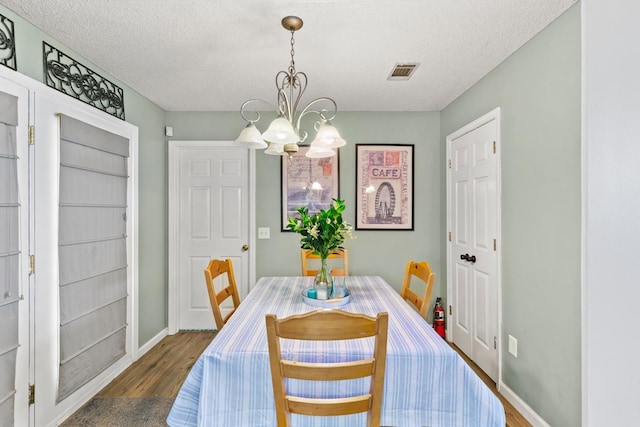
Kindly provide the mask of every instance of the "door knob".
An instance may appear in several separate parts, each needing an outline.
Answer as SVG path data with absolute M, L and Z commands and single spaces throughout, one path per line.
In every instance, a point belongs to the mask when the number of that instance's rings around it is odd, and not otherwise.
M 249 248 L 247 244 L 244 244 L 241 249 L 242 251 L 243 252 L 249 251 L 248 250 Z
M 474 263 L 476 262 L 476 256 L 474 255 L 470 256 L 469 254 L 463 254 L 465 255 L 460 255 L 460 259 L 465 260 L 469 262 Z

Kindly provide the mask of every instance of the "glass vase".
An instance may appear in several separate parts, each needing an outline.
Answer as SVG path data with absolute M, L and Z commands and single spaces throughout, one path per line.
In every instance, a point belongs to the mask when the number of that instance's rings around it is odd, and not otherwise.
M 321 258 L 321 263 L 320 268 L 317 273 L 314 280 L 314 287 L 316 290 L 317 299 L 321 300 L 325 300 L 330 298 L 332 279 L 330 274 L 330 270 L 328 267 L 326 258 Z

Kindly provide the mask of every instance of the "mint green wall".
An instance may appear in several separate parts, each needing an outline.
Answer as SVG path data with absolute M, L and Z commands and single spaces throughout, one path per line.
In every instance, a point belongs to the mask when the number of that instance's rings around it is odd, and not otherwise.
M 124 90 L 126 121 L 139 127 L 139 299 L 139 345 L 143 345 L 167 326 L 167 181 L 166 177 L 167 161 L 167 152 L 164 142 L 164 130 L 165 112 L 160 108 L 105 71 L 92 64 L 57 40 L 53 39 L 0 4 L 0 12 L 14 22 L 15 32 L 18 72 L 43 83 L 42 41 L 46 41 L 113 82 Z
M 440 223 L 441 207 L 440 188 L 442 184 L 439 163 L 442 153 L 440 142 L 439 113 L 428 112 L 339 112 L 334 123 L 348 142 L 347 146 L 340 149 L 340 196 L 346 201 L 347 207 L 345 214 L 346 220 L 354 224 L 355 214 L 355 143 L 375 144 L 390 143 L 415 144 L 414 219 L 414 231 L 356 231 L 356 239 L 346 241 L 344 246 L 350 250 L 350 273 L 356 275 L 379 275 L 399 290 L 401 286 L 405 265 L 409 259 L 424 260 L 431 262 L 437 277 L 441 277 Z M 280 232 L 280 157 L 265 155 L 259 150 L 257 154 L 257 198 L 256 203 L 257 227 L 271 227 L 271 240 L 257 240 L 256 277 L 279 275 L 300 275 L 299 237 L 291 232 Z M 174 127 L 174 140 L 234 140 L 244 125 L 238 112 L 221 113 L 168 112 L 166 125 Z M 433 297 L 444 294 L 444 285 L 437 279 Z
M 581 153 L 580 149 L 581 127 L 581 76 L 580 5 L 575 5 L 543 31 L 441 112 L 442 145 L 447 135 L 496 107 L 502 108 L 502 304 L 503 382 L 552 426 L 580 426 L 581 422 L 580 262 L 581 250 Z M 508 353 L 508 334 L 518 338 L 518 359 Z

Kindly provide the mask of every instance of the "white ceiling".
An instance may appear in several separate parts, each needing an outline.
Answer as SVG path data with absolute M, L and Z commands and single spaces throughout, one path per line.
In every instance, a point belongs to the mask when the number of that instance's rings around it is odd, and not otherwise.
M 295 35 L 296 69 L 307 73 L 310 83 L 301 104 L 321 96 L 333 97 L 342 111 L 440 111 L 577 1 L 575 0 L 142 0 L 0 0 L 4 5 L 168 111 L 236 111 L 246 99 L 259 98 L 276 103 L 275 74 L 290 64 L 290 33 L 281 27 L 280 21 L 286 15 L 298 15 L 304 20 L 304 27 Z M 395 63 L 420 62 L 420 66 L 409 81 L 387 81 Z

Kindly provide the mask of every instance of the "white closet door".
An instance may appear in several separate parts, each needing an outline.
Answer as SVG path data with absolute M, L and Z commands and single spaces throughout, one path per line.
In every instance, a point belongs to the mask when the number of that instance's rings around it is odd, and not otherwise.
M 495 381 L 499 383 L 499 341 L 500 335 L 499 310 L 499 226 L 500 222 L 499 173 L 499 110 L 496 109 L 447 137 L 448 166 L 447 171 L 447 221 L 449 234 L 448 253 L 448 296 L 449 310 L 447 331 L 451 340 L 485 372 Z
M 0 321 L 2 325 L 0 331 L 0 425 L 29 426 L 29 408 L 28 400 L 30 339 L 29 332 L 29 302 L 30 298 L 28 269 L 29 239 L 28 167 L 29 161 L 28 143 L 29 97 L 29 89 L 0 76 Z
M 134 309 L 137 305 L 136 296 L 136 231 L 137 227 L 135 170 L 137 146 L 137 128 L 120 120 L 109 117 L 62 95 L 45 90 L 35 94 L 35 203 L 35 251 L 36 267 L 34 291 L 35 295 L 35 378 L 36 392 L 34 417 L 36 426 L 56 425 L 76 410 L 132 362 L 134 348 L 137 348 L 137 322 L 134 316 Z M 88 263 L 96 263 L 79 253 L 76 257 L 78 275 L 76 270 L 60 266 L 60 261 L 69 250 L 68 242 L 76 243 L 73 227 L 62 230 L 60 208 L 70 203 L 59 191 L 61 182 L 69 178 L 60 166 L 61 156 L 59 113 L 108 132 L 123 136 L 132 142 L 131 156 L 128 162 L 126 230 L 126 299 L 117 298 L 113 295 L 99 295 L 95 301 L 105 300 L 104 309 L 108 310 L 115 303 L 120 313 L 126 313 L 126 326 L 117 333 L 124 336 L 124 352 L 109 345 L 100 354 L 114 355 L 110 360 L 78 383 L 64 386 L 64 377 L 69 375 L 62 366 L 75 355 L 62 352 L 69 336 L 62 331 L 66 327 L 74 328 L 62 306 L 64 302 L 60 297 L 60 281 L 75 281 L 80 276 L 93 281 L 84 274 Z M 92 338 L 84 337 L 87 328 L 81 328 L 74 336 L 81 332 L 82 348 L 93 345 Z M 82 188 L 91 180 L 75 177 L 75 183 Z M 78 374 L 87 374 L 80 369 L 85 365 L 80 363 Z M 102 264 L 107 268 L 114 267 L 106 261 Z M 99 236 L 102 243 L 112 241 Z M 77 317 L 83 313 L 75 313 L 72 318 Z M 86 296 L 85 300 L 91 300 L 92 296 Z M 106 179 L 119 175 L 115 173 Z

